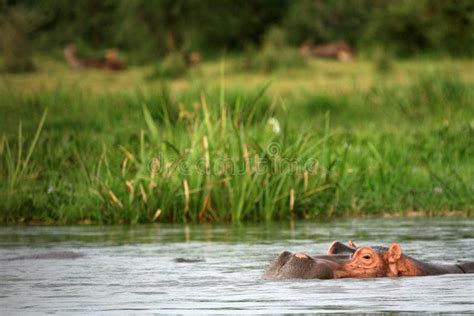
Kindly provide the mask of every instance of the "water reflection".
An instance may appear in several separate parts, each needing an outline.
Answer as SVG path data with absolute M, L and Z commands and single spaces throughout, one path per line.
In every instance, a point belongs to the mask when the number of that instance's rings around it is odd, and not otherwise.
M 303 222 L 255 225 L 164 225 L 104 227 L 95 226 L 67 227 L 29 227 L 21 226 L 0 228 L 0 259 L 47 251 L 73 250 L 85 254 L 83 258 L 71 260 L 40 260 L 2 261 L 0 265 L 0 305 L 7 314 L 23 312 L 73 312 L 140 311 L 191 313 L 200 312 L 223 313 L 251 311 L 262 313 L 279 312 L 351 311 L 355 312 L 378 311 L 419 311 L 474 312 L 474 275 L 450 275 L 416 278 L 354 280 L 264 281 L 259 278 L 266 264 L 283 249 L 316 253 L 324 252 L 331 241 L 352 239 L 360 243 L 387 245 L 394 241 L 400 242 L 405 251 L 418 258 L 432 261 L 451 262 L 457 260 L 474 260 L 474 221 L 465 219 L 375 219 L 340 221 L 329 223 L 313 223 Z M 190 259 L 180 262 L 176 258 Z

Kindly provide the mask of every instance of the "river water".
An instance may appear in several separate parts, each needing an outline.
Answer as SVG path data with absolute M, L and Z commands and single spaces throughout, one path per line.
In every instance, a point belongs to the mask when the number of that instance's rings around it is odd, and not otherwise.
M 265 281 L 260 278 L 265 266 L 283 250 L 324 253 L 331 241 L 351 239 L 360 244 L 387 245 L 394 241 L 399 242 L 406 253 L 423 260 L 442 262 L 455 262 L 459 260 L 474 260 L 474 219 L 370 219 L 338 221 L 329 223 L 301 222 L 281 224 L 230 226 L 218 225 L 185 226 L 181 225 L 120 226 L 114 227 L 88 226 L 56 227 L 22 226 L 0 227 L 0 314 L 75 313 L 119 313 L 142 312 L 193 314 L 200 313 L 224 314 L 233 313 L 303 313 L 326 312 L 474 312 L 474 274 L 403 278 Z M 42 259 L 2 260 L 8 258 L 58 251 L 73 251 L 85 255 L 75 259 Z M 177 262 L 180 257 L 194 262 Z

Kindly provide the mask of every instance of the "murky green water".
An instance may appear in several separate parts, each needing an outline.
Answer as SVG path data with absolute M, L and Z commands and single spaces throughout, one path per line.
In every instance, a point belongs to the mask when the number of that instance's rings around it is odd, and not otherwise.
M 0 261 L 0 310 L 6 314 L 29 313 L 94 313 L 143 311 L 165 313 L 279 313 L 399 311 L 404 312 L 474 312 L 474 274 L 392 279 L 388 278 L 360 280 L 347 279 L 337 280 L 305 280 L 267 281 L 259 279 L 265 267 L 281 250 L 324 253 L 331 241 L 352 239 L 360 244 L 377 244 L 388 245 L 394 241 L 399 242 L 407 253 L 421 259 L 442 262 L 454 262 L 458 260 L 474 260 L 474 220 L 460 219 L 379 219 L 343 221 L 328 223 L 297 223 L 293 225 L 231 226 L 167 226 L 101 227 L 0 227 L 0 259 L 53 251 L 71 250 L 85 254 L 82 258 L 66 260 L 30 260 Z M 176 263 L 175 258 L 199 259 L 203 261 L 188 263 Z

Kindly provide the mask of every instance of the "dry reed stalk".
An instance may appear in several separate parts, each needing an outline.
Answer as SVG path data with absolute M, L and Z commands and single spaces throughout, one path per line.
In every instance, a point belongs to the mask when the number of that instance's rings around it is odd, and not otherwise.
M 156 187 L 157 185 L 155 181 L 155 178 L 158 172 L 160 166 L 160 162 L 159 159 L 153 157 L 151 165 L 150 178 L 149 188 L 152 189 Z
M 147 195 L 142 184 L 140 182 L 140 191 L 142 198 L 142 199 L 145 204 L 147 204 Z
M 122 177 L 124 177 L 126 172 L 126 170 L 128 163 L 129 160 L 128 157 L 125 157 L 122 163 L 122 170 L 121 168 Z
M 323 185 L 310 191 L 305 193 L 302 197 L 302 198 L 306 198 L 316 193 L 320 192 L 329 188 L 333 185 L 330 184 L 327 184 Z
M 204 136 L 202 141 L 203 149 L 205 153 L 205 163 L 206 175 L 209 176 L 210 174 L 210 157 L 208 148 L 209 148 L 208 140 L 207 136 Z
M 132 199 L 133 199 L 135 194 L 135 190 L 130 180 L 127 180 L 126 182 L 125 180 L 125 184 L 131 195 Z
M 184 119 L 185 115 L 185 112 L 184 105 L 181 103 L 178 104 L 179 113 L 178 120 L 180 120 Z
M 190 195 L 189 188 L 187 180 L 183 180 L 184 193 L 185 197 L 185 206 L 184 213 L 186 214 L 189 210 Z
M 34 169 L 33 170 L 29 176 L 28 178 L 32 180 L 37 179 L 42 171 L 44 169 L 40 166 L 39 166 Z
M 244 144 L 243 149 L 243 156 L 245 164 L 246 173 L 249 174 L 250 172 L 250 166 L 249 155 L 248 148 L 246 144 Z
M 221 129 L 223 134 L 226 129 L 226 121 L 227 111 L 226 107 L 222 107 L 221 118 Z
M 255 154 L 254 156 L 254 160 L 253 173 L 257 173 L 259 169 L 260 165 L 260 158 L 258 154 Z
M 172 168 L 173 164 L 174 163 L 169 162 L 166 162 L 164 168 L 163 167 L 164 172 L 162 174 L 164 179 L 165 178 L 170 178 L 172 176 L 173 172 L 176 169 Z
M 109 196 L 111 199 L 112 203 L 117 205 L 121 208 L 123 208 L 123 204 L 121 202 L 116 196 L 110 188 L 108 191 Z
M 307 190 L 308 184 L 308 178 L 309 176 L 308 171 L 304 171 L 303 175 L 304 183 L 304 192 L 308 191 Z
M 155 213 L 152 220 L 154 222 L 159 218 L 162 212 L 160 208 L 158 208 Z
M 210 120 L 209 113 L 206 100 L 203 92 L 201 95 L 201 102 L 204 115 L 204 117 L 206 125 L 208 132 L 212 131 L 211 130 L 211 125 Z
M 125 154 L 128 159 L 132 161 L 136 161 L 135 157 L 134 156 L 128 149 L 121 145 L 119 145 L 119 149 Z
M 209 191 L 203 201 L 202 207 L 199 213 L 199 215 L 198 217 L 200 222 L 204 217 L 205 215 L 205 211 L 210 208 L 210 202 L 211 198 L 210 193 Z
M 290 189 L 290 193 L 289 208 L 291 213 L 293 213 L 294 207 L 295 198 L 294 193 L 294 189 L 292 189 L 294 188 Z
M 179 113 L 178 120 L 182 121 L 187 120 L 189 119 L 190 121 L 193 117 L 193 113 L 186 110 L 183 103 L 181 103 L 178 105 Z

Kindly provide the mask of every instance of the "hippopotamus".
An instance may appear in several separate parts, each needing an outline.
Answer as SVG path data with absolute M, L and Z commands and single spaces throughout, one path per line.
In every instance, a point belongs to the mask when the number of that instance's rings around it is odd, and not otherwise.
M 355 250 L 350 260 L 342 263 L 338 273 L 338 277 L 353 277 L 358 278 L 381 277 L 418 276 L 422 276 L 448 274 L 474 273 L 474 262 L 467 262 L 455 264 L 445 264 L 431 263 L 420 261 L 402 253 L 401 246 L 397 243 L 393 243 L 389 248 L 378 246 L 371 247 L 367 246 L 360 247 Z
M 358 247 L 351 241 L 346 245 L 336 241 L 330 245 L 326 255 L 317 255 L 311 256 L 304 253 L 291 253 L 287 251 L 280 254 L 268 267 L 263 275 L 264 279 L 285 279 L 289 278 L 316 279 L 357 278 L 365 278 L 411 276 L 421 276 L 447 274 L 474 273 L 474 262 L 468 262 L 456 264 L 439 264 L 423 262 L 415 259 L 402 253 L 400 245 L 396 243 L 392 244 L 389 248 L 380 246 L 368 246 Z
M 293 253 L 286 251 L 282 252 L 266 269 L 263 276 L 264 279 L 286 279 L 290 278 L 311 279 L 332 279 L 337 277 L 342 264 L 350 261 L 352 253 L 355 251 L 351 241 L 348 246 L 336 241 L 331 244 L 326 255 L 317 255 L 311 256 L 301 252 L 297 253 Z

